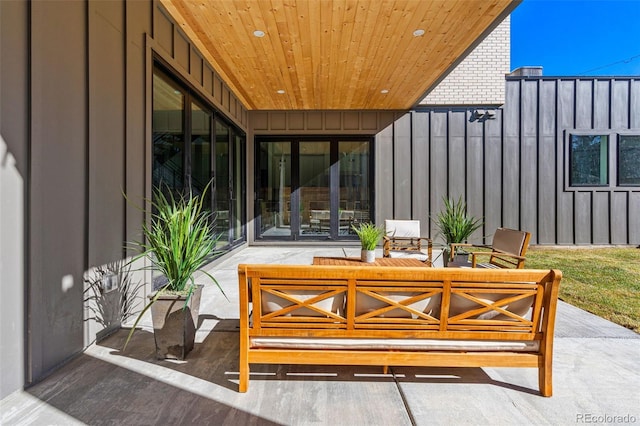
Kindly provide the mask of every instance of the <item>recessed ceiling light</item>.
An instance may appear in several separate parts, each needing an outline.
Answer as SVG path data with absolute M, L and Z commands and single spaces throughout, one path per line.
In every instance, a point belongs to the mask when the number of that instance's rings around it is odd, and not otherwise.
M 260 38 L 265 36 L 265 32 L 260 30 L 255 30 L 253 33 L 254 36 Z
M 413 32 L 413 36 L 418 37 L 423 36 L 425 34 L 425 30 L 421 29 L 417 29 Z
M 285 90 L 279 89 L 281 90 L 277 90 L 277 93 L 280 94 L 285 94 Z
M 383 89 L 379 92 L 382 94 L 386 94 L 389 93 L 389 90 L 387 89 Z

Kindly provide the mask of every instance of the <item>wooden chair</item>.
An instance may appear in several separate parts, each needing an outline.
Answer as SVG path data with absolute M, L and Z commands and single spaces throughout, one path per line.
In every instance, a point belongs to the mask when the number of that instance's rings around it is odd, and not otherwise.
M 385 220 L 385 235 L 383 238 L 383 257 L 414 257 L 419 259 L 431 267 L 432 264 L 432 243 L 431 239 L 420 236 L 420 221 L 416 220 Z M 422 252 L 423 246 L 423 242 L 426 242 L 427 253 Z
M 525 265 L 526 255 L 531 235 L 529 232 L 516 230 L 505 228 L 498 228 L 494 234 L 493 241 L 491 246 L 487 246 L 459 243 L 451 244 L 450 257 L 450 261 L 453 261 L 456 247 L 480 247 L 492 249 L 490 251 L 483 251 L 469 253 L 472 257 L 470 266 L 474 268 L 512 268 L 523 269 Z M 478 263 L 478 256 L 489 256 L 489 261 L 486 263 Z M 456 263 L 452 266 L 462 266 Z

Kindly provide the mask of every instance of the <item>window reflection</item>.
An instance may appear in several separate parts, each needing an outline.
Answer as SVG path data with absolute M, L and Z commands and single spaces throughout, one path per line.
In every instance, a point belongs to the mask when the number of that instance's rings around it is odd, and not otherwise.
M 299 154 L 300 196 L 299 208 L 300 226 L 300 233 L 304 235 L 326 236 L 330 234 L 331 213 L 330 206 L 330 188 L 329 184 L 330 164 L 330 142 L 300 142 Z
M 211 113 L 205 110 L 196 103 L 191 103 L 191 110 L 192 123 L 191 134 L 191 172 L 190 176 L 191 190 L 194 195 L 201 195 L 211 180 Z M 212 204 L 212 190 L 211 186 L 207 191 L 205 196 L 206 204 L 209 208 Z
M 185 85 L 181 85 L 178 77 L 174 76 L 162 65 L 154 63 L 152 90 L 152 185 L 165 193 L 176 198 L 189 194 L 202 195 L 206 187 L 210 185 L 205 197 L 205 204 L 215 219 L 214 232 L 219 235 L 218 250 L 227 250 L 246 238 L 244 221 L 246 217 L 244 198 L 246 184 L 243 165 L 246 139 L 243 133 L 216 113 L 214 108 Z
M 229 209 L 230 205 L 229 200 L 229 154 L 229 139 L 230 131 L 229 126 L 217 118 L 215 124 L 215 181 L 216 213 L 215 217 L 216 233 L 220 235 L 218 243 L 221 247 L 229 243 Z
M 154 187 L 160 188 L 164 191 L 171 191 L 175 195 L 184 189 L 184 141 L 185 137 L 183 125 L 184 104 L 185 94 L 162 73 L 156 69 L 153 76 L 153 117 L 152 121 L 153 153 L 153 172 L 152 181 Z
M 573 186 L 599 186 L 608 185 L 608 135 L 571 135 L 570 146 L 570 184 Z
M 354 224 L 371 221 L 370 150 L 371 140 L 342 140 L 332 138 L 328 140 L 287 140 L 259 141 L 257 162 L 258 166 L 258 234 L 263 238 L 313 239 L 344 238 L 356 238 L 352 228 Z
M 260 183 L 259 194 L 260 232 L 262 236 L 272 237 L 291 236 L 291 142 L 261 142 L 259 146 L 260 163 L 259 176 Z
M 640 185 L 640 135 L 619 135 L 618 154 L 618 185 L 626 185 L 633 186 Z
M 340 235 L 354 233 L 351 225 L 370 221 L 370 207 L 369 195 L 370 191 L 369 184 L 369 143 L 361 141 L 340 141 L 339 146 L 340 176 L 340 198 L 339 231 Z

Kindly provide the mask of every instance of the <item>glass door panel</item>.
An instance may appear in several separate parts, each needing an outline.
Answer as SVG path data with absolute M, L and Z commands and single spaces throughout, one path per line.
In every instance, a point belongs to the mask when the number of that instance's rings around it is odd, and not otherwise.
M 212 116 L 211 112 L 207 111 L 196 103 L 192 103 L 191 108 L 191 167 L 190 181 L 192 194 L 200 196 L 203 192 L 209 183 L 212 175 L 211 160 L 211 120 Z M 211 212 L 212 207 L 213 193 L 213 189 L 210 185 L 205 196 L 205 204 Z
M 369 222 L 371 207 L 369 197 L 370 192 L 369 183 L 369 143 L 365 141 L 340 141 L 338 149 L 339 153 L 340 172 L 339 185 L 339 236 L 354 235 L 351 225 L 363 222 Z
M 185 99 L 185 93 L 158 70 L 155 70 L 153 76 L 153 109 L 152 128 L 153 148 L 152 183 L 154 187 L 159 188 L 164 192 L 170 191 L 176 196 L 184 190 L 184 147 L 185 135 L 183 123 Z
M 330 176 L 330 142 L 305 142 L 299 142 L 299 220 L 300 227 L 299 232 L 300 236 L 328 237 L 331 233 Z
M 244 157 L 243 152 L 244 139 L 240 136 L 234 133 L 233 142 L 234 146 L 233 155 L 233 173 L 231 197 L 232 215 L 231 214 L 232 221 L 231 225 L 232 241 L 240 240 L 243 236 L 243 228 L 242 224 L 243 220 L 243 205 L 244 193 L 242 189 L 244 187 L 243 168 Z
M 216 235 L 220 235 L 218 242 L 219 247 L 225 246 L 229 244 L 229 209 L 230 205 L 229 201 L 230 195 L 229 186 L 230 182 L 229 167 L 229 156 L 230 152 L 229 141 L 230 129 L 226 124 L 216 119 L 215 124 L 215 222 Z
M 259 162 L 258 179 L 260 183 L 258 191 L 257 205 L 259 221 L 259 235 L 263 237 L 288 237 L 292 235 L 291 224 L 291 142 L 261 142 L 258 148 Z

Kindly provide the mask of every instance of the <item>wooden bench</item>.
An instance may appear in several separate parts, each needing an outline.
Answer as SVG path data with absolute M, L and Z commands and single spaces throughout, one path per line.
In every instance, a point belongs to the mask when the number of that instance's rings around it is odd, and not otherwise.
M 380 365 L 387 366 L 512 367 L 538 367 L 540 394 L 552 396 L 552 356 L 555 315 L 561 272 L 554 270 L 484 270 L 480 269 L 364 267 L 300 265 L 243 265 L 238 266 L 240 306 L 240 367 L 239 392 L 248 390 L 250 364 Z

